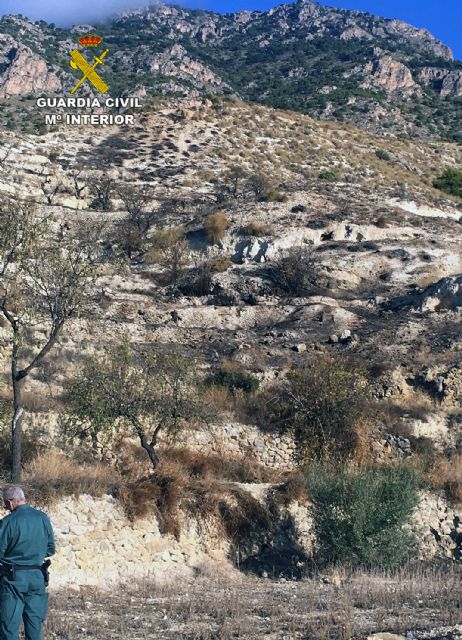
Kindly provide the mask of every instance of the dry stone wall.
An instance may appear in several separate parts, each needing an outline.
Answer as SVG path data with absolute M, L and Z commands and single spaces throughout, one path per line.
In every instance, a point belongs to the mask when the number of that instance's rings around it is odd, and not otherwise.
M 192 430 L 182 432 L 170 440 L 161 433 L 159 439 L 159 445 L 185 446 L 204 452 L 219 454 L 252 456 L 259 463 L 274 468 L 294 468 L 298 463 L 297 445 L 292 435 L 273 433 L 263 433 L 256 427 L 235 422 L 228 422 L 223 424 L 213 425 L 208 430 Z M 55 413 L 25 414 L 25 428 L 33 430 L 45 439 L 50 439 L 50 445 L 57 429 L 58 417 Z
M 299 463 L 299 457 L 297 451 L 297 445 L 293 437 L 287 434 L 263 433 L 255 427 L 232 422 L 215 426 L 207 431 L 197 431 L 185 432 L 177 443 L 201 451 L 209 451 L 210 453 L 252 456 L 259 463 L 274 468 L 293 468 Z
M 145 579 L 168 580 L 186 574 L 192 574 L 194 569 L 207 559 L 223 561 L 227 552 L 227 543 L 216 536 L 212 538 L 209 527 L 208 532 L 195 521 L 190 519 L 183 523 L 183 533 L 178 541 L 171 536 L 161 536 L 156 517 L 151 516 L 131 522 L 124 513 L 120 504 L 111 496 L 95 498 L 85 494 L 78 498 L 68 497 L 61 500 L 49 510 L 49 514 L 56 534 L 57 553 L 53 560 L 50 588 L 57 589 L 63 586 L 72 586 L 76 589 L 85 584 L 107 589 L 116 584 Z
M 184 518 L 181 537 L 177 541 L 171 535 L 161 536 L 156 518 L 151 516 L 131 522 L 125 514 L 120 504 L 110 495 L 99 498 L 83 495 L 78 498 L 68 497 L 61 500 L 52 507 L 49 512 L 56 534 L 58 550 L 52 565 L 51 589 L 57 589 L 63 586 L 77 588 L 84 585 L 106 588 L 133 580 L 153 579 L 157 581 L 174 580 L 181 576 L 192 575 L 204 564 L 213 563 L 228 564 L 231 547 L 230 543 L 221 537 L 213 523 L 202 523 L 190 518 Z M 462 543 L 462 511 L 449 506 L 443 495 L 423 493 L 419 506 L 412 517 L 411 526 L 419 542 L 419 557 L 423 559 L 438 557 L 460 559 Z M 287 506 L 287 513 L 293 517 L 298 542 L 309 559 L 316 545 L 309 507 L 294 502 Z M 270 485 L 240 485 L 258 499 L 264 500 Z M 253 531 L 247 543 L 248 554 L 258 556 L 259 540 Z

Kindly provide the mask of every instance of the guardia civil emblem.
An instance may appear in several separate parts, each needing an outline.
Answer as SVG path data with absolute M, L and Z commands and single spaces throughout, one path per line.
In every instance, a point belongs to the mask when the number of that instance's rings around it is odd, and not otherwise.
M 99 55 L 94 55 L 94 63 L 90 64 L 86 58 L 76 49 L 73 49 L 70 54 L 71 58 L 70 65 L 74 70 L 79 70 L 83 75 L 71 91 L 72 95 L 88 80 L 95 89 L 104 94 L 108 91 L 109 87 L 96 70 L 99 65 L 104 65 L 104 60 L 109 52 L 109 49 L 105 49 L 103 53 Z M 97 48 L 102 43 L 102 38 L 93 34 L 88 34 L 79 39 L 79 43 L 82 47 Z

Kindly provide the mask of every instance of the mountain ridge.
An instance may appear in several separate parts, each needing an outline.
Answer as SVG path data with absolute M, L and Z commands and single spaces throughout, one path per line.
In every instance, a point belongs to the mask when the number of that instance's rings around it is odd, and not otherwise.
M 349 122 L 373 132 L 410 137 L 440 138 L 461 142 L 462 88 L 462 62 L 455 60 L 450 49 L 428 31 L 394 19 L 382 18 L 363 12 L 325 7 L 311 0 L 298 0 L 290 4 L 282 4 L 265 12 L 245 10 L 227 14 L 163 4 L 125 12 L 111 21 L 96 28 L 111 51 L 105 70 L 112 93 L 119 94 L 141 90 L 150 95 L 202 97 L 223 94 L 275 107 L 297 111 L 325 119 Z M 68 65 L 68 53 L 75 44 L 76 34 L 90 30 L 92 25 L 76 25 L 71 29 L 60 29 L 43 21 L 35 22 L 16 16 L 4 16 L 0 21 L 3 45 L 0 49 L 0 96 L 5 98 L 47 94 L 62 86 L 66 92 L 75 79 Z M 34 66 L 47 67 L 43 71 L 50 79 L 27 80 L 27 71 L 15 56 L 22 45 L 30 50 L 29 59 Z

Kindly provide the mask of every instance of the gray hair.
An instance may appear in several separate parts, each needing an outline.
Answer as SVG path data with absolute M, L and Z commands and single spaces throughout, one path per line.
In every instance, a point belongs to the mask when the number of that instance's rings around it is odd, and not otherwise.
M 10 486 L 3 489 L 3 499 L 6 501 L 17 501 L 17 502 L 25 500 L 25 496 L 24 492 L 22 488 L 17 486 Z

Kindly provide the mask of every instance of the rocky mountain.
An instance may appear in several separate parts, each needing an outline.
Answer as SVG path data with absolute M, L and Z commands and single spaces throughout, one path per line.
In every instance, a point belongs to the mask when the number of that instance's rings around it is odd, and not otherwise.
M 461 140 L 462 63 L 454 60 L 451 50 L 424 29 L 418 29 L 400 21 L 380 18 L 366 13 L 324 7 L 310 0 L 299 0 L 291 4 L 283 4 L 267 12 L 245 11 L 227 15 L 160 4 L 122 14 L 109 23 L 96 28 L 111 51 L 105 73 L 114 95 L 143 88 L 150 94 L 195 97 L 219 94 L 230 95 L 276 107 L 294 110 L 332 120 L 348 121 L 374 132 Z M 90 25 L 75 26 L 72 30 L 58 29 L 43 22 L 33 23 L 20 17 L 6 16 L 0 22 L 1 44 L 0 57 L 0 98 L 22 97 L 68 90 L 74 81 L 68 65 L 68 53 L 79 35 L 95 28 Z M 15 121 L 7 104 L 2 104 L 2 112 Z

